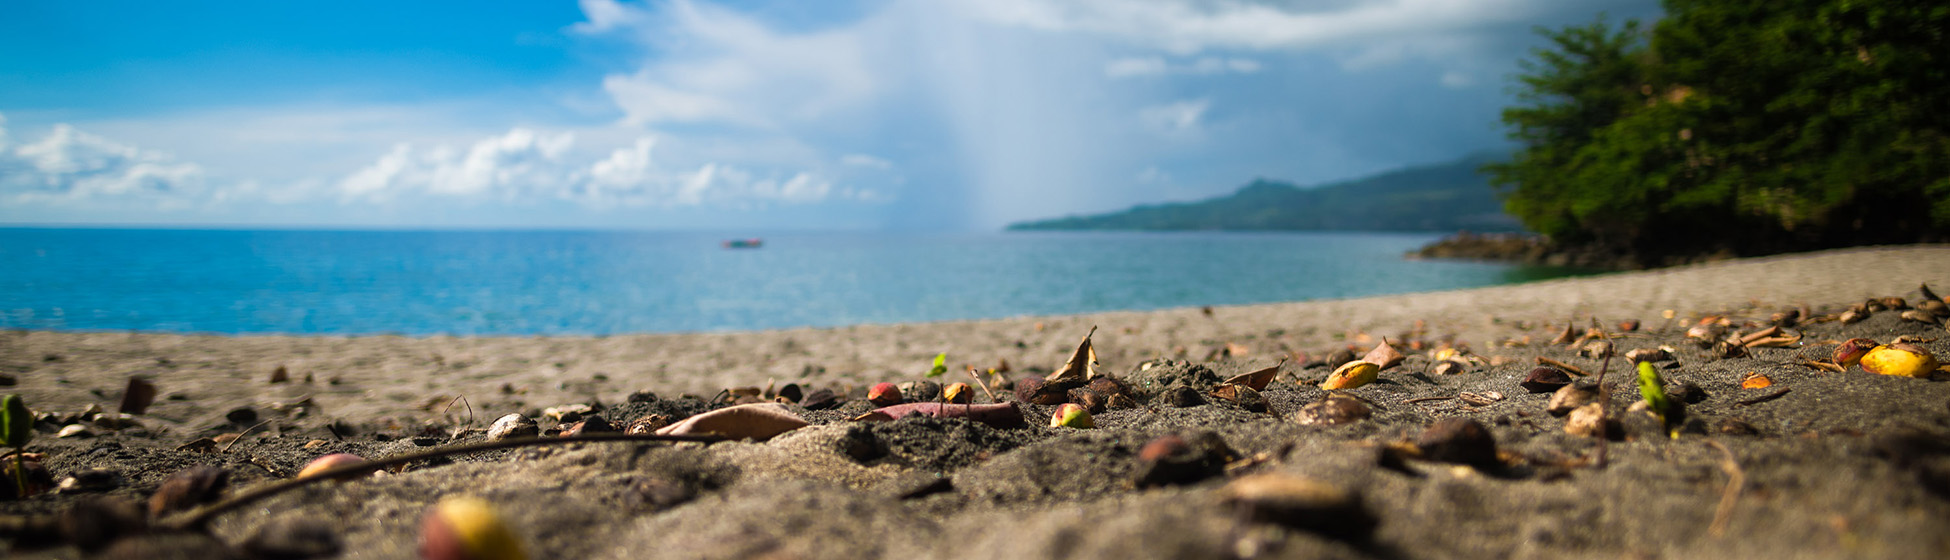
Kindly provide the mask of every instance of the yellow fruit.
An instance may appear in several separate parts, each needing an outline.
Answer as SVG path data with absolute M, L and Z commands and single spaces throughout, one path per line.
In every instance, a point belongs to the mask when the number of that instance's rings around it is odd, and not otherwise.
M 480 498 L 461 496 L 443 499 L 428 511 L 423 520 L 419 551 L 421 558 L 428 560 L 525 560 L 526 556 L 517 536 L 502 520 L 492 505 Z
M 1088 410 L 1081 406 L 1073 403 L 1063 403 L 1052 416 L 1051 427 L 1094 428 L 1094 421 Z
M 1932 353 L 1921 347 L 1905 343 L 1898 343 L 1889 345 L 1877 346 L 1861 357 L 1860 364 L 1865 371 L 1885 375 L 1903 376 L 1917 378 L 1929 378 L 1937 368 L 1939 363 Z
M 348 453 L 336 453 L 319 457 L 306 464 L 297 475 L 300 478 L 309 477 L 328 470 L 364 462 L 364 458 Z M 366 474 L 362 472 L 339 476 L 339 480 L 349 480 Z
M 1319 387 L 1324 390 L 1349 389 L 1358 387 L 1373 382 L 1378 376 L 1381 367 L 1371 362 L 1357 360 L 1344 364 L 1335 370 Z
M 1856 365 L 1868 351 L 1877 346 L 1875 341 L 1862 338 L 1854 338 L 1846 341 L 1836 348 L 1832 358 L 1833 362 L 1845 368 Z
M 954 404 L 966 404 L 971 402 L 973 394 L 970 386 L 965 383 L 955 383 L 948 386 L 943 393 L 943 397 L 946 402 Z

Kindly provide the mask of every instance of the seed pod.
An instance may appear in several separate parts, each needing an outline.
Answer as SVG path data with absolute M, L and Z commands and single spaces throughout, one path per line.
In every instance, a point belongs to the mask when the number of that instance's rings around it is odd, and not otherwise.
M 1917 322 L 1927 324 L 1934 326 L 1940 326 L 1942 323 L 1938 316 L 1932 312 L 1920 309 L 1904 310 L 1900 315 L 1901 318 L 1908 321 Z
M 1435 365 L 1431 370 L 1437 375 L 1452 375 L 1459 374 L 1466 370 L 1466 366 L 1461 362 L 1454 360 L 1442 360 Z
M 1910 308 L 1904 298 L 1896 296 L 1887 296 L 1876 300 L 1884 309 L 1893 310 L 1904 310 Z
M 1350 361 L 1337 368 L 1319 387 L 1324 390 L 1352 389 L 1371 383 L 1377 378 L 1380 368 L 1377 364 L 1364 361 Z
M 1865 371 L 1885 375 L 1902 376 L 1917 378 L 1929 378 L 1938 367 L 1939 362 L 1929 350 L 1912 344 L 1899 342 L 1874 348 L 1865 354 L 1859 362 Z
M 1629 351 L 1625 354 L 1628 361 L 1635 363 L 1639 362 L 1658 361 L 1663 361 L 1671 359 L 1670 353 L 1660 348 L 1642 348 Z
M 1534 368 L 1519 385 L 1531 393 L 1541 393 L 1552 392 L 1571 383 L 1571 379 L 1567 373 L 1561 370 L 1547 366 Z
M 536 422 L 519 413 L 511 413 L 501 417 L 492 423 L 485 434 L 489 441 L 497 441 L 511 438 L 534 437 L 540 433 Z
M 1065 403 L 1058 407 L 1052 417 L 1051 427 L 1066 427 L 1082 429 L 1094 428 L 1094 422 L 1088 410 L 1076 403 Z
M 973 394 L 972 389 L 967 383 L 958 382 L 948 385 L 943 392 L 943 398 L 945 402 L 953 404 L 966 404 L 971 403 Z
M 422 522 L 419 550 L 420 557 L 427 560 L 524 560 L 526 555 L 517 536 L 506 524 L 492 505 L 479 498 L 461 496 L 445 498 L 428 511 Z
M 1547 405 L 1547 412 L 1553 415 L 1562 416 L 1590 403 L 1595 402 L 1598 396 L 1598 391 L 1592 387 L 1576 384 L 1568 384 L 1554 391 Z
M 1836 364 L 1845 368 L 1857 365 L 1860 361 L 1869 351 L 1878 345 L 1875 341 L 1863 338 L 1848 339 L 1837 347 L 1832 356 L 1832 361 Z
M 336 453 L 319 457 L 313 460 L 300 470 L 297 476 L 301 478 L 310 477 L 329 470 L 365 462 L 364 458 L 348 453 Z M 361 476 L 368 471 L 349 473 L 341 476 L 339 480 L 349 480 Z
M 1485 467 L 1497 466 L 1501 464 L 1497 456 L 1497 447 L 1494 437 L 1487 428 L 1475 420 L 1461 417 L 1451 417 L 1436 422 L 1418 436 L 1416 443 L 1421 450 L 1424 458 L 1429 460 Z
M 149 510 L 152 517 L 160 517 L 165 514 L 214 501 L 227 485 L 229 471 L 219 467 L 203 465 L 188 468 L 175 472 L 164 479 L 150 499 Z
M 1294 415 L 1294 420 L 1300 425 L 1339 425 L 1355 422 L 1372 417 L 1372 409 L 1360 400 L 1343 394 L 1329 393 L 1319 401 L 1303 406 Z
M 903 403 L 901 392 L 897 386 L 890 382 L 882 382 L 874 385 L 869 389 L 868 400 L 877 407 L 892 406 Z
M 1931 300 L 1919 305 L 1919 309 L 1927 312 L 1939 318 L 1950 318 L 1950 304 L 1937 300 Z
M 1852 308 L 1841 313 L 1838 318 L 1841 323 L 1846 324 L 1851 324 L 1859 322 L 1868 318 L 1871 313 L 1865 308 Z
M 1606 421 L 1604 417 L 1601 403 L 1593 402 L 1579 407 L 1570 412 L 1564 426 L 1565 431 L 1570 434 L 1588 437 L 1604 437 Z

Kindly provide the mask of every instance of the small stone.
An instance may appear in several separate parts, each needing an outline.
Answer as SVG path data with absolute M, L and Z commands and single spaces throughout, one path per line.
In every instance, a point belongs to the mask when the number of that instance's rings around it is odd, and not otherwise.
M 1107 397 L 1087 387 L 1079 387 L 1068 391 L 1069 401 L 1082 406 L 1091 413 L 1100 413 L 1104 411 L 1107 405 Z
M 535 437 L 540 433 L 536 422 L 519 413 L 511 413 L 501 417 L 491 424 L 487 431 L 486 436 L 489 441 L 498 441 L 513 438 Z
M 226 420 L 234 424 L 251 424 L 257 422 L 259 416 L 256 411 L 248 407 L 241 407 L 227 412 L 225 416 Z
M 242 548 L 257 558 L 271 558 L 285 560 L 297 560 L 338 556 L 343 547 L 342 541 L 334 531 L 332 524 L 318 519 L 285 517 L 274 519 L 263 524 L 244 541 Z
M 1566 432 L 1575 435 L 1589 437 L 1600 437 L 1604 435 L 1606 421 L 1601 403 L 1593 402 L 1581 406 L 1571 411 L 1566 420 L 1564 427 Z
M 121 475 L 114 470 L 104 469 L 85 469 L 61 480 L 57 486 L 57 492 L 64 493 L 99 492 L 111 490 L 121 485 Z
M 1166 389 L 1160 396 L 1166 403 L 1172 406 L 1182 408 L 1202 405 L 1206 402 L 1202 395 L 1196 390 L 1182 385 L 1176 385 Z
M 1107 397 L 1122 395 L 1128 396 L 1132 394 L 1127 384 L 1121 380 L 1106 375 L 1092 379 L 1086 385 L 1089 389 Z
M 286 366 L 281 364 L 274 369 L 269 378 L 269 383 L 276 384 L 286 383 L 290 381 L 290 377 L 289 372 Z
M 907 402 L 932 402 L 937 400 L 942 392 L 942 385 L 936 382 L 927 380 L 921 380 L 901 384 L 901 394 Z
M 613 433 L 617 431 L 606 419 L 597 415 L 590 415 L 562 430 L 559 437 L 570 437 L 588 434 L 601 433 Z
M 1538 367 L 1531 370 L 1523 381 L 1518 384 L 1531 393 L 1541 393 L 1552 392 L 1571 383 L 1571 378 L 1566 372 L 1550 367 Z
M 1603 359 L 1611 356 L 1614 348 L 1613 344 L 1610 340 L 1599 339 L 1588 342 L 1579 349 L 1579 354 L 1585 358 L 1594 359 Z
M 1563 416 L 1597 399 L 1599 393 L 1595 388 L 1580 384 L 1568 384 L 1554 392 L 1547 405 L 1547 412 L 1555 416 Z
M 195 506 L 215 501 L 227 485 L 229 472 L 223 468 L 206 465 L 199 465 L 178 471 L 165 478 L 150 498 L 149 510 L 152 517 L 159 517 L 165 514 L 188 509 Z
M 1444 360 L 1437 363 L 1432 370 L 1435 375 L 1457 375 L 1467 370 L 1465 364 L 1455 360 Z
M 1366 542 L 1379 521 L 1362 505 L 1359 495 L 1354 491 L 1309 478 L 1279 473 L 1266 473 L 1246 476 L 1232 481 L 1219 491 L 1222 500 L 1236 508 L 1251 521 L 1274 524 L 1353 542 Z
M 801 405 L 809 410 L 821 410 L 834 408 L 844 403 L 844 397 L 829 389 L 817 389 L 812 392 L 801 401 Z
M 1661 348 L 1641 348 L 1628 351 L 1625 355 L 1628 361 L 1632 363 L 1647 362 L 1661 362 L 1671 359 L 1670 353 Z
M 80 424 L 70 424 L 60 429 L 55 436 L 58 438 L 82 438 L 91 437 L 95 435 L 93 431 L 88 426 Z
M 1500 466 L 1495 439 L 1488 429 L 1474 419 L 1455 417 L 1439 420 L 1421 433 L 1416 442 L 1426 460 L 1472 465 L 1480 467 Z
M 646 414 L 631 421 L 626 428 L 625 433 L 635 435 L 654 434 L 657 430 L 669 425 L 671 420 L 668 416 L 660 414 Z
M 1334 393 L 1330 393 L 1318 401 L 1304 406 L 1294 414 L 1295 421 L 1302 425 L 1338 425 L 1356 422 L 1373 416 L 1369 406 L 1358 399 L 1350 396 Z

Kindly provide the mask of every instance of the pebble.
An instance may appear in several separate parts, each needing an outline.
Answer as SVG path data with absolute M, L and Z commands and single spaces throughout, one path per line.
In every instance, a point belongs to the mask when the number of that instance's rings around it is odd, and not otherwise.
M 1518 384 L 1531 393 L 1543 393 L 1552 392 L 1571 383 L 1571 379 L 1567 373 L 1552 367 L 1538 367 L 1531 370 L 1523 381 Z
M 1497 447 L 1494 437 L 1488 429 L 1474 419 L 1453 417 L 1437 421 L 1418 436 L 1416 443 L 1421 450 L 1425 459 L 1436 461 L 1471 465 L 1481 467 L 1491 467 L 1500 465 L 1497 455 Z
M 1335 485 L 1305 477 L 1276 473 L 1266 473 L 1246 476 L 1233 481 L 1218 491 L 1223 501 L 1237 508 L 1250 520 L 1314 532 L 1326 536 L 1357 542 L 1367 541 L 1379 521 L 1362 504 L 1358 494 Z
M 1339 425 L 1355 422 L 1372 417 L 1372 411 L 1370 407 L 1356 398 L 1339 394 L 1330 393 L 1318 401 L 1304 406 L 1294 415 L 1295 421 L 1302 425 Z
M 1181 385 L 1177 385 L 1166 389 L 1161 396 L 1164 401 L 1172 406 L 1181 408 L 1201 405 L 1205 403 L 1205 399 L 1201 396 L 1197 390 Z
M 105 469 L 85 469 L 61 480 L 57 486 L 57 491 L 63 493 L 96 492 L 111 490 L 119 486 L 121 477 L 119 473 L 113 470 Z
M 58 438 L 76 438 L 91 437 L 95 435 L 93 431 L 85 425 L 79 424 L 70 424 L 60 429 L 55 436 Z
M 486 433 L 487 440 L 496 441 L 512 438 L 535 437 L 540 433 L 536 422 L 519 413 L 511 413 L 501 417 L 491 424 Z

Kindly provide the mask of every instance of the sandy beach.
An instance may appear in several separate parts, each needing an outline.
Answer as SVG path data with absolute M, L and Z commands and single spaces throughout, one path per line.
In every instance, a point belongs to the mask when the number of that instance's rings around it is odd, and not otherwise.
M 70 439 L 39 432 L 31 446 L 55 480 L 89 469 L 113 470 L 108 486 L 0 502 L 6 516 L 48 515 L 92 499 L 146 500 L 168 474 L 199 463 L 229 468 L 232 491 L 292 476 L 309 458 L 338 451 L 374 458 L 479 440 L 489 421 L 514 412 L 540 418 L 545 408 L 585 403 L 618 426 L 653 411 L 678 418 L 701 411 L 725 388 L 795 385 L 851 396 L 835 410 L 786 407 L 813 424 L 760 443 L 594 443 L 482 453 L 407 467 L 383 477 L 307 487 L 219 517 L 204 534 L 137 534 L 101 551 L 7 542 L 16 557 L 59 558 L 138 551 L 149 557 L 273 557 L 263 542 L 294 526 L 321 527 L 341 558 L 411 558 L 422 512 L 442 496 L 471 493 L 499 506 L 533 558 L 1119 558 L 1244 557 L 1313 558 L 1941 558 L 1950 554 L 1950 382 L 1806 368 L 1845 339 L 1910 337 L 1939 357 L 1950 357 L 1950 332 L 1882 310 L 1859 322 L 1807 320 L 1788 329 L 1799 341 L 1728 357 L 1684 337 L 1701 316 L 1725 316 L 1731 334 L 1758 332 L 1779 311 L 1827 318 L 1869 298 L 1895 296 L 1917 305 L 1921 283 L 1950 294 L 1950 244 L 1829 251 L 1469 290 L 1328 301 L 822 329 L 587 337 L 242 336 L 26 331 L 0 333 L 0 370 L 35 411 L 71 415 L 94 403 L 113 410 L 131 375 L 153 381 L 161 397 L 129 426 Z M 969 381 L 964 369 L 1009 366 L 997 379 L 1039 378 L 1060 367 L 1091 328 L 1101 370 L 1134 386 L 1135 407 L 1104 409 L 1089 430 L 1047 426 L 1053 406 L 1018 402 L 1029 427 L 1002 428 L 962 419 L 911 418 L 876 424 L 848 420 L 874 408 L 862 400 L 871 383 L 918 381 L 937 352 L 949 355 L 946 382 Z M 1541 356 L 1596 373 L 1603 363 L 1550 341 L 1569 325 L 1616 334 L 1617 351 L 1670 346 L 1675 359 L 1658 362 L 1669 385 L 1690 384 L 1688 419 L 1677 439 L 1624 428 L 1594 465 L 1599 439 L 1565 433 L 1566 419 L 1545 412 L 1549 395 L 1519 385 Z M 1368 418 L 1337 425 L 1303 424 L 1295 415 L 1328 394 L 1315 386 L 1331 369 L 1310 363 L 1342 347 L 1363 351 L 1384 339 L 1401 344 L 1409 359 L 1351 393 L 1373 410 Z M 1372 517 L 1371 530 L 1266 514 L 1239 486 L 1253 475 L 1305 479 L 1343 494 L 1328 518 Z M 1153 486 L 1139 448 L 1165 434 L 1223 444 L 1198 451 L 1227 459 L 1224 470 Z M 1496 439 L 1497 459 L 1465 465 L 1439 458 L 1423 430 L 1448 417 L 1474 419 Z M 1219 379 L 1278 365 L 1259 407 L 1212 396 Z M 1452 375 L 1437 374 L 1429 351 L 1446 344 L 1465 348 L 1481 362 Z M 1639 399 L 1626 363 L 1616 360 L 1606 381 L 1618 412 Z M 180 446 L 256 427 L 221 453 Z M 1203 404 L 1171 403 L 1164 386 L 1190 386 Z M 1742 388 L 1749 374 L 1766 375 L 1771 387 Z

